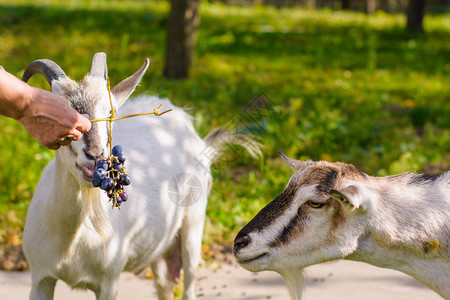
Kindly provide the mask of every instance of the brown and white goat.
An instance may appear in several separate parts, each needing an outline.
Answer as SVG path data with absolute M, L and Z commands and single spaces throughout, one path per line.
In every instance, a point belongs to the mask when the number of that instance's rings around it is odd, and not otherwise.
M 272 270 L 281 274 L 289 289 L 292 300 L 300 299 L 303 279 L 302 269 L 308 266 L 332 260 L 343 259 L 361 261 L 380 267 L 398 270 L 413 277 L 435 291 L 446 299 L 450 299 L 450 171 L 439 176 L 429 177 L 419 174 L 407 173 L 384 177 L 373 177 L 365 174 L 352 165 L 341 163 L 302 161 L 289 158 L 280 152 L 283 159 L 297 171 L 290 179 L 284 191 L 264 208 L 240 231 L 235 239 L 233 253 L 239 264 L 246 269 L 255 272 L 266 270 Z

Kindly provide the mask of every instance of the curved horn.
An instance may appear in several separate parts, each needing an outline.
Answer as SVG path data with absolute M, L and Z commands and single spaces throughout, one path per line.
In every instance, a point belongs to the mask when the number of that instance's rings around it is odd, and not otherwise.
M 305 167 L 311 165 L 315 163 L 311 161 L 302 161 L 294 159 L 288 157 L 281 151 L 278 152 L 278 153 L 284 161 L 288 164 L 293 168 L 297 170 L 300 170 Z
M 41 59 L 32 62 L 28 66 L 24 72 L 23 77 L 22 75 L 22 80 L 26 82 L 30 79 L 31 76 L 37 73 L 42 74 L 46 79 L 50 86 L 52 86 L 52 81 L 56 79 L 57 80 L 60 78 L 67 77 L 63 70 L 54 62 L 50 60 L 46 59 Z
M 106 78 L 108 74 L 107 69 L 106 55 L 104 52 L 100 52 L 95 54 L 92 60 L 91 67 L 89 72 L 90 76 L 97 77 Z

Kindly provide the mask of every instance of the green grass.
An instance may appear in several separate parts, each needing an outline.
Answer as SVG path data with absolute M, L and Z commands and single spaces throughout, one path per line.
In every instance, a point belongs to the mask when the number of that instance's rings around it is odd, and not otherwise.
M 136 1 L 48 1 L 19 1 L 15 4 L 0 0 L 0 64 L 19 77 L 29 62 L 39 58 L 49 58 L 58 63 L 73 79 L 80 80 L 88 71 L 93 54 L 101 50 L 107 53 L 112 85 L 139 69 L 145 57 L 150 57 L 151 65 L 136 94 L 148 93 L 170 98 L 177 105 L 191 108 L 196 127 L 202 136 L 216 126 L 227 125 L 238 117 L 246 118 L 242 108 L 261 92 L 269 96 L 281 114 L 264 120 L 264 129 L 258 133 L 265 157 L 263 163 L 247 157 L 228 153 L 231 163 L 217 165 L 218 172 L 209 201 L 205 241 L 230 243 L 237 232 L 256 212 L 283 190 L 291 172 L 277 156 L 278 149 L 295 158 L 352 162 L 362 170 L 374 175 L 386 175 L 408 170 L 434 172 L 447 170 L 450 164 L 450 42 L 450 14 L 425 17 L 425 34 L 416 36 L 405 33 L 405 16 L 379 13 L 371 17 L 360 13 L 323 10 L 317 11 L 298 9 L 251 8 L 202 3 L 197 50 L 190 79 L 181 82 L 162 78 L 168 6 L 166 2 Z M 17 122 L 0 117 L 0 142 L 0 243 L 6 243 L 5 232 L 9 229 L 22 228 L 27 207 L 42 169 L 53 155 L 30 137 Z M 29 83 L 47 89 L 44 79 L 36 77 Z M 245 123 L 245 130 L 257 125 Z

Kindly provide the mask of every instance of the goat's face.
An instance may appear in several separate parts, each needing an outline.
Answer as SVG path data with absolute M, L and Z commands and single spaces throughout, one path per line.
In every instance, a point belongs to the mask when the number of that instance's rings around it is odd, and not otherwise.
M 357 247 L 358 239 L 365 230 L 365 222 L 366 213 L 372 209 L 377 197 L 364 184 L 368 176 L 357 170 L 354 166 L 341 163 L 317 162 L 303 162 L 291 159 L 282 154 L 283 159 L 298 171 L 290 179 L 284 192 L 277 197 L 259 212 L 239 233 L 235 239 L 233 253 L 240 265 L 251 271 L 273 270 L 279 272 L 283 270 L 303 268 L 310 265 L 326 261 L 345 257 L 353 252 Z
M 44 75 L 51 86 L 53 91 L 67 99 L 70 105 L 80 113 L 89 115 L 91 119 L 105 118 L 111 116 L 111 107 L 107 85 L 107 74 L 106 55 L 103 53 L 98 53 L 93 57 L 91 68 L 89 73 L 79 84 L 67 77 L 60 67 L 53 62 L 48 60 L 38 60 L 30 64 L 24 73 L 23 80 L 27 81 L 34 73 L 40 73 Z M 61 161 L 64 166 L 78 181 L 83 186 L 91 187 L 93 172 L 96 167 L 96 162 L 108 155 L 109 149 L 109 122 L 97 122 L 92 124 L 91 130 L 83 135 L 82 139 L 72 142 L 71 144 L 56 151 L 56 157 Z M 149 63 L 148 58 L 142 67 L 136 73 L 124 80 L 111 90 L 111 98 L 115 111 L 123 104 L 134 90 L 147 69 Z
M 83 135 L 82 139 L 73 142 L 69 145 L 65 147 L 61 147 L 57 152 L 57 156 L 67 169 L 82 185 L 91 186 L 93 172 L 96 167 L 96 162 L 108 155 L 109 141 L 109 127 L 107 122 L 92 123 L 91 130 Z M 110 116 L 111 108 L 109 102 L 109 97 L 105 80 L 97 77 L 86 76 L 80 84 L 78 84 L 68 78 L 60 81 L 53 81 L 52 90 L 66 98 L 70 102 L 71 106 L 81 113 L 86 114 L 92 119 L 104 118 Z

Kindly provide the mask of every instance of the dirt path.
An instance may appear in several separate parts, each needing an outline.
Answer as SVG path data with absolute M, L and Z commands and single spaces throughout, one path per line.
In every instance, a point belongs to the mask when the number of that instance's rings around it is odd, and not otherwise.
M 377 268 L 366 264 L 344 261 L 339 261 L 311 267 L 307 269 L 308 279 L 304 294 L 304 300 L 346 300 L 350 299 L 361 300 L 443 300 L 438 295 L 406 275 L 395 271 Z M 232 300 L 261 300 L 266 299 L 289 300 L 288 293 L 280 276 L 272 272 L 265 272 L 254 274 L 232 265 L 224 264 L 218 269 L 202 268 L 198 271 L 197 279 L 198 283 L 197 290 L 198 300 L 211 300 L 215 299 Z M 31 281 L 29 272 L 0 272 L 0 300 L 17 300 L 28 299 Z M 125 272 L 120 278 L 118 300 L 141 300 L 156 299 L 155 291 L 151 280 L 141 278 Z M 73 300 L 91 300 L 95 299 L 93 292 L 73 291 L 62 282 L 58 282 L 55 294 L 55 299 Z

